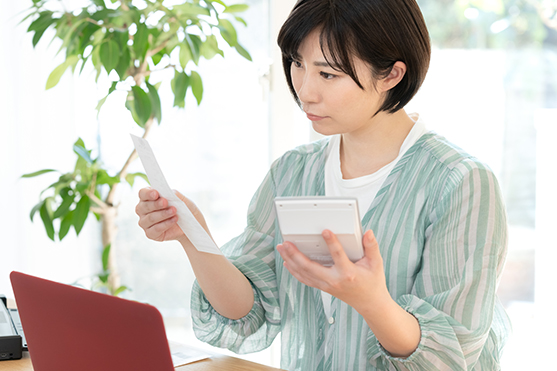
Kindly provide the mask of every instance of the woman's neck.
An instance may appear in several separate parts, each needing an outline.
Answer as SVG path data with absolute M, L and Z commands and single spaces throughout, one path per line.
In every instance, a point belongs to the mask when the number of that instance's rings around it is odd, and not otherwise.
M 340 154 L 341 171 L 344 179 L 351 179 L 371 174 L 393 161 L 398 157 L 401 146 L 414 125 L 414 121 L 408 116 L 404 110 L 400 110 L 393 114 L 389 114 L 382 112 L 373 118 L 368 125 L 359 129 L 359 130 L 341 135 Z

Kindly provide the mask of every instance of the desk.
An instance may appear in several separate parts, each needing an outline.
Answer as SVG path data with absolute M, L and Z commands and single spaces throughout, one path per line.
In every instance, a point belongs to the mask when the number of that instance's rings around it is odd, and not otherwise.
M 178 371 L 277 371 L 280 370 L 273 367 L 263 365 L 237 358 L 224 355 L 216 355 L 206 359 L 174 368 Z M 28 351 L 23 351 L 23 358 L 19 360 L 0 361 L 0 371 L 33 371 L 32 363 Z M 16 308 L 16 306 L 13 300 L 8 299 L 8 307 Z
M 255 363 L 241 359 L 223 355 L 218 355 L 210 358 L 175 368 L 176 371 L 278 371 L 279 369 Z M 24 352 L 23 358 L 19 360 L 0 361 L 0 371 L 32 371 L 33 369 L 30 357 L 28 352 Z

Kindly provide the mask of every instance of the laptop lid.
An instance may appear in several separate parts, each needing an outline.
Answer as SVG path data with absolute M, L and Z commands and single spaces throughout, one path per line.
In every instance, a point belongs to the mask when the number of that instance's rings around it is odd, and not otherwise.
M 10 277 L 33 365 L 35 371 L 117 371 L 127 370 L 134 371 L 170 371 L 174 370 L 162 317 L 159 311 L 152 306 L 46 280 L 17 272 L 11 272 Z

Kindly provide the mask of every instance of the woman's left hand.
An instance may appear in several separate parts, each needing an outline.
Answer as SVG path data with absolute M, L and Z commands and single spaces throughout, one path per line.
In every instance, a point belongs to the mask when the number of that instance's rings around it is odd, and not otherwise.
M 387 290 L 382 258 L 377 241 L 372 231 L 368 230 L 363 237 L 364 257 L 355 263 L 350 261 L 335 234 L 328 230 L 324 230 L 322 235 L 326 242 L 334 262 L 333 266 L 325 267 L 318 263 L 312 261 L 299 251 L 293 243 L 286 242 L 276 247 L 284 261 L 284 265 L 293 276 L 306 285 L 317 288 L 330 294 L 343 301 L 361 313 L 371 304 L 390 296 Z

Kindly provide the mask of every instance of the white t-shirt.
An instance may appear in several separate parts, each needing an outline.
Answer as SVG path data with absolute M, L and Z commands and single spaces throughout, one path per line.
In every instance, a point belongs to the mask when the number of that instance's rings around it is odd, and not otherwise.
M 374 173 L 353 179 L 343 179 L 341 171 L 340 156 L 340 147 L 341 135 L 333 135 L 330 140 L 325 167 L 325 192 L 326 196 L 344 197 L 356 197 L 358 201 L 358 205 L 360 214 L 360 219 L 362 219 L 382 185 L 399 160 L 404 154 L 421 136 L 427 132 L 425 125 L 417 113 L 408 115 L 416 122 L 404 141 L 401 147 L 397 158 Z
M 332 136 L 329 143 L 324 175 L 325 185 L 325 195 L 336 197 L 356 197 L 358 201 L 358 206 L 361 220 L 364 217 L 379 190 L 386 179 L 397 163 L 407 150 L 415 144 L 421 136 L 427 132 L 425 124 L 418 114 L 413 113 L 409 115 L 415 123 L 401 146 L 399 153 L 396 159 L 375 172 L 371 174 L 356 178 L 350 179 L 343 179 L 340 165 L 340 147 L 341 135 L 336 135 Z M 330 322 L 334 321 L 331 311 L 331 295 L 325 292 L 321 291 L 322 299 L 325 313 Z

